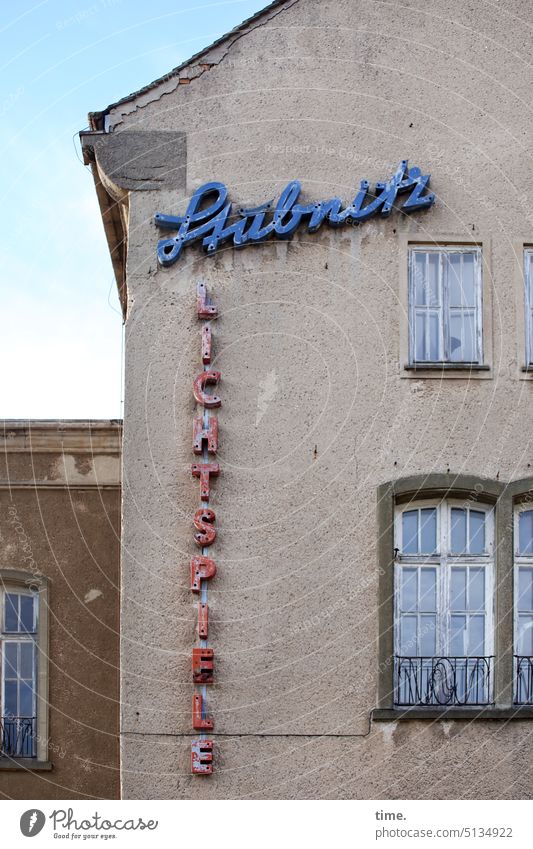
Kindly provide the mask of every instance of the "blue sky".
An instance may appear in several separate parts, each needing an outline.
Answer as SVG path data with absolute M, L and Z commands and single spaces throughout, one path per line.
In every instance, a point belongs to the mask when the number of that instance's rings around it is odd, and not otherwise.
M 23 2 L 3 4 L 0 25 L 1 88 L 0 93 L 2 203 L 0 207 L 2 242 L 0 274 L 2 301 L 0 348 L 3 366 L 0 393 L 0 418 L 116 418 L 122 416 L 122 319 L 90 171 L 81 164 L 77 132 L 87 126 L 87 113 L 104 107 L 157 78 L 266 5 L 268 0 L 229 0 L 222 2 L 119 0 L 86 0 Z

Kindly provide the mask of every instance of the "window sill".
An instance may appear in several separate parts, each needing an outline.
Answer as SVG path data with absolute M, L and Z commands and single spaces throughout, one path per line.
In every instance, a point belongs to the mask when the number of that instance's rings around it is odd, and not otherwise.
M 508 708 L 500 708 L 488 706 L 484 707 L 439 707 L 387 708 L 375 709 L 371 714 L 374 721 L 434 720 L 445 720 L 449 721 L 462 720 L 487 720 L 492 721 L 497 720 L 501 721 L 518 720 L 533 720 L 533 705 L 525 705 Z
M 465 380 L 493 380 L 493 374 L 492 366 L 484 363 L 407 363 L 400 368 L 400 377 L 404 379 L 421 379 L 456 380 L 460 379 Z
M 54 767 L 50 761 L 40 761 L 36 759 L 28 758 L 11 758 L 2 756 L 0 759 L 0 770 L 10 770 L 27 771 L 31 772 L 36 771 L 49 771 Z
M 404 364 L 404 370 L 411 371 L 490 371 L 491 366 L 487 364 L 473 363 L 450 363 L 446 362 L 440 363 L 421 363 Z

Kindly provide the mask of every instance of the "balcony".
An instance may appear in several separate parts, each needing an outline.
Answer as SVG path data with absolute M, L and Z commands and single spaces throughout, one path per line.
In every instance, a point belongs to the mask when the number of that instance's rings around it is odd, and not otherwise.
M 529 656 L 515 656 L 515 665 L 516 673 L 514 699 L 514 704 L 533 704 L 533 657 Z
M 1 740 L 0 756 L 14 758 L 34 758 L 36 754 L 36 717 L 17 717 L 10 716 L 0 718 Z
M 451 707 L 480 706 L 493 704 L 493 657 L 397 657 L 395 659 L 395 684 L 394 703 L 398 706 Z

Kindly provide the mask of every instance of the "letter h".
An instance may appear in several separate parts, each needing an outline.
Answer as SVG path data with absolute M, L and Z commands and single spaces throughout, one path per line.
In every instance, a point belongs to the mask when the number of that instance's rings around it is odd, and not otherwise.
M 207 450 L 209 454 L 216 454 L 218 449 L 218 421 L 216 416 L 209 416 L 207 426 L 204 427 L 203 416 L 196 416 L 193 420 L 193 452 L 197 455 L 202 455 L 204 439 L 207 444 Z

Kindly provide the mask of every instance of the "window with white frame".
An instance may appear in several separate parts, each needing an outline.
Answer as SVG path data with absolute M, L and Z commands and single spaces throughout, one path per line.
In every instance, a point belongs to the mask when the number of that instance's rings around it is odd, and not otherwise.
M 412 247 L 409 253 L 409 342 L 411 363 L 452 363 L 481 364 L 483 356 L 482 345 L 482 264 L 481 249 L 477 247 Z
M 1 645 L 1 743 L 0 756 L 16 758 L 33 758 L 37 756 L 37 642 L 39 607 L 39 595 L 28 588 L 17 584 L 11 585 L 7 582 L 0 585 L 1 619 L 0 641 Z
M 526 366 L 533 366 L 533 249 L 529 248 L 524 251 L 524 267 L 525 289 L 525 317 L 526 349 Z
M 468 504 L 450 499 L 436 502 L 417 502 L 397 508 L 395 520 L 395 642 L 396 667 L 395 674 L 395 703 L 401 705 L 450 705 L 489 704 L 492 698 L 493 604 L 493 509 L 488 505 Z
M 533 510 L 531 505 L 523 504 L 515 508 L 514 536 L 515 566 L 515 669 L 516 673 L 514 698 L 517 703 L 533 703 Z

